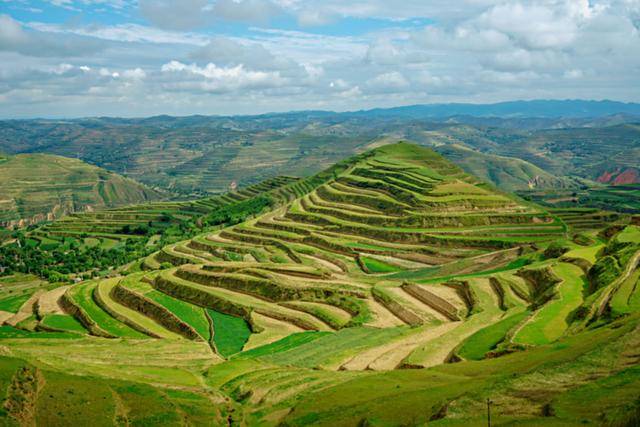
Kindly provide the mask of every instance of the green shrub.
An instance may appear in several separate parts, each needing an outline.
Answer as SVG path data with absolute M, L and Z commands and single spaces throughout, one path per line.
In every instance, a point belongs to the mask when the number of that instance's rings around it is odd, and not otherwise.
M 547 248 L 544 252 L 545 259 L 558 258 L 570 250 L 569 247 L 559 242 L 552 242 Z
M 617 261 L 613 256 L 607 255 L 597 260 L 595 264 L 589 269 L 587 276 L 589 283 L 589 292 L 592 293 L 603 287 L 608 285 L 621 275 L 621 269 Z
M 203 219 L 203 223 L 209 226 L 222 225 L 232 225 L 240 223 L 252 216 L 257 215 L 267 208 L 271 207 L 275 204 L 273 199 L 267 196 L 259 196 L 254 198 L 233 204 L 224 206 L 208 215 Z

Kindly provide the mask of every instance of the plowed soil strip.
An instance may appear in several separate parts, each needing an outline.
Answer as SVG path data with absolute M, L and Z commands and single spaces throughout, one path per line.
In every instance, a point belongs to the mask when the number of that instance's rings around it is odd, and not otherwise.
M 399 326 L 405 325 L 405 323 L 397 317 L 386 308 L 376 301 L 374 300 L 367 300 L 370 309 L 375 318 L 374 320 L 366 324 L 368 326 L 383 328 Z
M 50 291 L 45 292 L 38 300 L 38 311 L 40 315 L 51 314 L 65 314 L 59 304 L 59 300 L 66 291 L 70 286 L 62 286 L 57 288 Z

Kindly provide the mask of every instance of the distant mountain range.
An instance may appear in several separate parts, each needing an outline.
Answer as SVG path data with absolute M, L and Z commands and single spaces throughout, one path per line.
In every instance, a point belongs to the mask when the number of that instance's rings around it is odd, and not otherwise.
M 277 119 L 290 124 L 294 122 L 340 117 L 344 118 L 351 117 L 403 118 L 440 120 L 455 117 L 495 118 L 506 119 L 560 119 L 584 119 L 613 116 L 634 120 L 640 117 L 640 103 L 629 103 L 607 100 L 520 100 L 486 104 L 464 103 L 421 104 L 404 106 L 339 112 L 327 110 L 305 110 L 285 112 L 276 112 L 253 115 L 204 115 L 176 116 L 162 115 L 143 118 L 91 117 L 72 119 L 16 119 L 16 121 L 42 120 L 54 122 L 84 121 L 93 119 L 114 124 L 130 123 L 147 124 L 161 124 L 165 126 L 190 126 L 206 120 L 218 122 L 222 119 L 231 119 L 237 121 L 251 121 L 254 126 L 259 126 Z
M 361 111 L 350 114 L 360 114 L 368 116 L 399 116 L 417 118 L 442 118 L 456 116 L 515 118 L 590 118 L 621 114 L 625 115 L 640 116 L 640 103 L 625 103 L 605 100 L 601 101 L 581 100 L 533 100 L 531 101 L 514 101 L 491 104 L 435 104 L 417 105 Z

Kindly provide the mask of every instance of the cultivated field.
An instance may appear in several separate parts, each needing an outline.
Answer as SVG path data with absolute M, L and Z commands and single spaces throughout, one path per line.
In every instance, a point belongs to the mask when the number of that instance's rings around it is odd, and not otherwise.
M 430 150 L 401 142 L 360 154 L 308 179 L 282 181 L 270 188 L 243 190 L 223 197 L 249 201 L 268 193 L 274 203 L 243 221 L 167 245 L 121 275 L 61 287 L 35 282 L 33 277 L 17 277 L 6 285 L 28 290 L 18 296 L 5 294 L 0 300 L 4 325 L 0 329 L 0 386 L 7 390 L 4 419 L 10 424 L 65 424 L 93 414 L 108 424 L 277 425 L 477 425 L 485 422 L 486 398 L 492 399 L 495 425 L 602 425 L 633 425 L 638 419 L 640 319 L 640 229 L 627 215 L 616 218 L 590 211 L 586 222 L 573 210 L 550 211 L 490 187 Z M 95 212 L 93 226 L 103 221 L 105 234 L 114 222 L 127 220 L 125 210 Z M 71 219 L 49 225 L 46 233 L 90 223 Z M 222 203 L 210 209 L 223 211 Z

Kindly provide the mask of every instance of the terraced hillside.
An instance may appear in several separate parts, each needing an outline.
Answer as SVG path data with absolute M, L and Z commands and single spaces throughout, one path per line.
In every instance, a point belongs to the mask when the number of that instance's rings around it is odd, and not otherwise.
M 484 153 L 455 143 L 450 143 L 436 147 L 437 151 L 448 159 L 455 163 L 469 173 L 497 186 L 502 190 L 511 191 L 535 188 L 555 189 L 564 187 L 575 188 L 576 184 L 573 180 L 566 177 L 558 177 L 529 162 L 516 158 Z
M 279 176 L 248 187 L 219 196 L 206 198 L 185 202 L 159 202 L 88 212 L 71 214 L 57 221 L 42 226 L 29 235 L 33 239 L 54 239 L 62 237 L 80 237 L 100 240 L 101 244 L 108 244 L 112 241 L 119 241 L 148 235 L 156 227 L 159 234 L 164 229 L 181 222 L 193 222 L 225 206 L 236 204 L 269 192 L 297 181 L 295 177 Z
M 542 205 L 554 208 L 595 208 L 603 210 L 614 211 L 625 213 L 640 213 L 640 184 L 630 185 L 609 186 L 594 184 L 590 186 L 581 186 L 580 188 L 566 189 L 518 191 L 518 194 L 526 199 Z
M 53 281 L 71 281 L 78 278 L 102 277 L 127 264 L 126 268 L 134 270 L 139 268 L 141 258 L 167 245 L 201 233 L 205 230 L 218 229 L 226 225 L 240 222 L 259 213 L 277 203 L 284 203 L 301 191 L 303 183 L 298 178 L 282 176 L 270 179 L 255 185 L 222 195 L 188 202 L 158 202 L 68 215 L 62 219 L 34 227 L 6 232 L 4 236 L 0 235 L 0 274 L 9 274 L 13 272 L 34 273 Z
M 79 160 L 44 154 L 21 154 L 0 159 L 0 226 L 20 225 L 23 220 L 28 223 L 56 218 L 72 212 L 145 202 L 162 199 L 163 194 L 136 182 L 100 168 L 90 165 Z
M 248 220 L 167 246 L 143 260 L 144 271 L 35 292 L 11 307 L 12 312 L 0 329 L 0 378 L 6 391 L 4 418 L 10 422 L 65 423 L 93 410 L 109 423 L 223 425 L 484 425 L 487 398 L 492 399 L 495 424 L 578 425 L 587 424 L 633 425 L 638 419 L 640 313 L 637 304 L 640 238 L 638 225 L 621 225 L 613 236 L 588 229 L 580 240 L 560 217 L 488 186 L 430 150 L 400 142 L 358 155 L 316 176 L 274 189 L 272 208 Z M 50 384 L 72 384 L 88 396 L 79 410 L 77 394 L 51 391 Z M 93 388 L 84 380 L 95 377 Z

